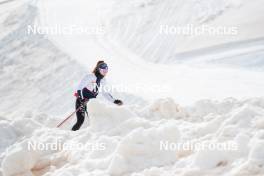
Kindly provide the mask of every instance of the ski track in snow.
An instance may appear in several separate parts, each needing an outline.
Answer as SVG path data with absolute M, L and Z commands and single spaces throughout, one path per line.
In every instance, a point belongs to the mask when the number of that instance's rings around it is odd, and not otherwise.
M 0 110 L 0 161 L 1 167 L 0 176 L 85 176 L 89 175 L 102 176 L 153 176 L 162 175 L 171 176 L 180 175 L 184 176 L 201 175 L 260 176 L 264 175 L 264 155 L 263 151 L 264 141 L 264 98 L 260 98 L 263 85 L 257 81 L 262 79 L 264 73 L 237 69 L 211 68 L 205 70 L 182 65 L 166 65 L 167 60 L 163 64 L 151 63 L 160 53 L 153 54 L 149 61 L 143 60 L 144 56 L 151 55 L 150 50 L 141 48 L 147 52 L 141 52 L 139 48 L 147 42 L 140 43 L 136 32 L 132 33 L 128 41 L 124 42 L 125 33 L 117 34 L 113 37 L 111 33 L 103 36 L 75 37 L 63 37 L 36 35 L 29 35 L 25 33 L 27 25 L 32 24 L 45 25 L 54 23 L 48 15 L 57 9 L 59 13 L 65 14 L 64 9 L 57 6 L 63 1 L 4 1 L 0 4 L 1 14 L 5 14 L 0 19 L 1 23 L 0 44 L 0 80 L 3 84 L 0 88 L 1 95 Z M 81 130 L 76 132 L 69 131 L 75 119 L 71 119 L 60 129 L 54 128 L 73 107 L 73 100 L 72 93 L 77 80 L 86 72 L 83 64 L 91 69 L 96 61 L 95 57 L 109 58 L 111 69 L 110 80 L 114 85 L 124 81 L 131 85 L 137 82 L 150 83 L 171 80 L 172 92 L 155 96 L 137 92 L 121 93 L 115 92 L 115 96 L 121 97 L 128 103 L 122 107 L 117 107 L 97 100 L 90 102 L 88 106 L 90 119 L 86 119 L 85 123 Z M 166 151 L 160 149 L 160 141 L 168 141 L 172 143 L 233 142 L 237 145 L 237 150 L 233 151 L 205 150 L 198 151 L 192 150 Z M 45 144 L 59 142 L 63 144 L 70 144 L 75 143 L 90 144 L 105 143 L 105 150 L 72 151 L 62 150 L 28 150 L 28 142 L 35 142 Z M 104 5 L 106 10 L 113 5 L 119 5 L 125 9 L 116 12 L 113 23 L 128 16 L 126 10 L 140 9 L 146 7 L 154 8 L 158 4 L 166 7 L 173 15 L 173 10 L 169 7 L 173 1 L 140 1 L 134 1 L 133 7 L 120 1 L 109 1 Z M 201 22 L 212 22 L 231 8 L 243 5 L 242 1 L 232 1 L 228 2 L 220 0 L 215 4 L 210 0 L 204 8 L 210 11 L 209 16 L 202 14 L 196 15 Z M 194 55 L 208 53 L 207 58 L 197 59 L 198 65 L 203 62 L 213 62 L 211 55 L 223 54 L 221 60 L 230 59 L 235 63 L 242 61 L 236 58 L 238 53 L 228 50 L 228 45 L 220 45 L 219 47 L 207 48 L 202 51 L 192 51 L 185 53 L 190 58 Z M 252 50 L 244 50 L 245 59 L 252 57 L 250 51 L 258 51 L 261 58 L 263 47 L 261 39 L 256 45 L 252 43 Z M 175 101 L 179 99 L 180 103 L 186 97 L 190 103 L 197 100 L 201 97 L 206 97 L 210 99 L 198 101 L 192 105 L 183 106 Z M 125 29 L 128 34 L 132 25 L 145 23 L 144 19 L 135 22 L 132 17 Z M 188 9 L 190 5 L 199 1 L 188 1 L 182 10 Z M 239 98 L 243 97 L 246 92 L 248 99 L 224 98 L 230 95 Z M 77 1 L 85 5 L 95 2 L 96 1 Z M 230 90 L 233 85 L 227 86 L 228 82 L 241 88 Z M 158 11 L 155 17 L 163 13 L 159 18 L 165 18 L 164 12 Z M 104 1 L 99 0 L 96 4 L 99 9 Z M 55 22 L 60 22 L 60 17 L 55 15 Z M 210 10 L 211 5 L 215 5 L 215 12 Z M 134 39 L 136 48 L 130 47 Z M 157 43 L 156 37 L 150 45 Z M 224 99 L 220 101 L 212 100 L 213 98 Z M 94 21 L 86 20 L 94 26 Z M 240 42 L 235 46 L 241 49 L 244 45 L 240 48 Z M 77 6 L 72 4 L 73 12 Z M 169 55 L 174 53 L 168 48 Z M 197 90 L 192 94 L 194 86 Z M 109 24 L 106 20 L 102 24 Z M 185 83 L 191 80 L 195 82 Z M 68 1 L 69 5 L 74 2 Z M 143 74 L 144 80 L 140 79 Z M 14 111 L 14 100 L 16 106 Z M 205 4 L 201 3 L 200 8 Z
M 159 85 L 165 83 L 169 90 L 165 92 L 159 93 L 149 91 L 137 92 L 128 92 L 135 96 L 140 96 L 146 99 L 156 100 L 154 98 L 172 97 L 178 102 L 182 104 L 189 104 L 202 98 L 217 99 L 223 99 L 227 97 L 245 98 L 263 95 L 262 89 L 263 85 L 258 80 L 263 79 L 263 73 L 261 72 L 235 70 L 226 68 L 219 68 L 203 65 L 203 69 L 196 69 L 195 67 L 186 65 L 160 64 L 148 62 L 132 52 L 138 53 L 115 39 L 117 34 L 111 30 L 114 29 L 119 30 L 120 35 L 126 33 L 130 34 L 131 31 L 127 28 L 126 22 L 121 26 L 122 23 L 116 26 L 112 26 L 113 21 L 126 15 L 121 13 L 120 17 L 118 12 L 112 14 L 110 9 L 115 7 L 113 2 L 119 3 L 115 1 L 106 1 L 109 3 L 104 3 L 104 1 L 88 2 L 80 1 L 84 8 L 77 7 L 76 4 L 70 5 L 66 5 L 62 8 L 52 2 L 48 2 L 40 4 L 43 9 L 40 14 L 42 20 L 39 26 L 53 26 L 57 24 L 64 26 L 69 26 L 76 21 L 74 17 L 80 13 L 80 20 L 82 25 L 93 26 L 104 25 L 107 32 L 105 35 L 92 35 L 50 36 L 50 39 L 60 48 L 74 58 L 91 69 L 98 58 L 105 58 L 111 67 L 109 77 L 111 83 L 118 84 L 125 84 L 128 88 L 137 85 Z M 227 58 L 237 60 L 227 48 L 227 52 L 220 53 Z M 93 3 L 96 8 L 89 8 L 89 14 L 84 15 L 88 10 L 84 7 L 89 7 L 89 3 Z M 210 53 L 214 51 L 209 48 L 207 57 L 211 58 Z M 70 12 L 69 19 L 65 21 L 65 16 Z M 254 57 L 254 55 L 248 55 L 244 60 L 250 57 Z M 132 33 L 129 37 L 136 35 Z M 212 59 L 207 62 L 214 62 Z M 156 50 L 154 45 L 152 50 Z M 101 7 L 105 10 L 100 11 Z M 259 46 L 263 48 L 260 42 Z M 55 3 L 59 4 L 60 0 Z M 165 35 L 164 40 L 167 40 Z M 173 55 L 173 52 L 168 54 Z

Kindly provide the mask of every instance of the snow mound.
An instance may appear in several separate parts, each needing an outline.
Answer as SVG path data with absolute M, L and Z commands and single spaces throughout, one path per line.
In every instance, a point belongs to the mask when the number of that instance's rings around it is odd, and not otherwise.
M 122 108 L 114 106 L 110 106 L 100 102 L 101 101 L 92 100 L 92 101 L 88 103 L 88 105 L 87 110 L 88 108 L 90 118 L 91 126 L 92 129 L 98 131 L 110 131 L 108 130 L 113 129 L 117 126 L 118 126 L 127 120 L 136 116 L 128 109 L 126 108 Z
M 154 165 L 159 166 L 168 165 L 174 163 L 177 159 L 176 154 L 172 151 L 161 150 L 159 146 L 162 140 L 167 141 L 174 142 L 178 142 L 180 138 L 180 133 L 176 126 L 176 122 L 168 122 L 164 124 L 160 124 L 159 127 L 149 128 L 148 129 L 140 128 L 134 130 L 120 141 L 113 159 L 109 167 L 109 173 L 116 175 L 121 175 L 128 172 L 133 172 L 147 168 Z M 145 162 L 146 160 L 151 162 Z
M 146 109 L 138 113 L 150 119 L 178 119 L 187 117 L 188 115 L 183 108 L 172 99 L 170 98 L 165 98 L 157 100 L 156 100 L 151 104 L 145 108 Z
M 233 176 L 242 175 L 263 174 L 263 154 L 262 150 L 264 137 L 263 127 L 255 125 L 264 114 L 263 103 L 263 99 L 233 100 L 229 101 L 231 108 L 225 111 L 218 111 L 226 105 L 226 99 L 222 102 L 211 102 L 207 101 L 208 109 L 202 113 L 201 103 L 197 103 L 190 107 L 181 107 L 181 111 L 188 112 L 188 118 L 169 118 L 161 116 L 153 121 L 149 115 L 137 116 L 138 112 L 152 112 L 154 106 L 147 106 L 135 111 L 134 107 L 117 107 L 97 101 L 89 101 L 90 124 L 78 131 L 74 132 L 44 126 L 32 118 L 23 118 L 8 122 L 1 122 L 2 131 L 5 150 L 2 154 L 3 158 L 1 164 L 2 171 L 4 176 L 46 175 L 84 175 L 88 173 L 96 175 L 152 175 L 156 173 L 172 175 L 176 173 L 180 175 L 192 175 L 196 172 L 205 175 L 211 174 L 220 175 L 227 174 Z M 168 101 L 158 99 L 154 103 L 155 107 L 163 111 L 174 112 L 174 108 L 169 107 L 165 111 L 163 103 Z M 37 144 L 41 144 L 39 148 L 28 150 L 29 142 Z M 89 148 L 56 148 L 56 146 L 84 146 Z M 182 144 L 188 144 L 196 144 L 194 148 L 186 148 Z M 211 146 L 224 144 L 220 149 Z M 199 145 L 208 146 L 203 148 L 195 148 Z M 73 121 L 67 121 L 69 126 L 73 125 Z M 42 146 L 50 146 L 44 150 Z M 199 116 L 199 120 L 192 119 Z M 53 147 L 47 144 L 55 144 Z

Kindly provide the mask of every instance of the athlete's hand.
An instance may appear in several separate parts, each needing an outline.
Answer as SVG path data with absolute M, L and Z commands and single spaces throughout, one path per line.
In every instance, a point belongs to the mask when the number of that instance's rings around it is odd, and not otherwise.
M 123 103 L 121 100 L 116 99 L 114 102 L 116 104 L 120 106 L 124 104 Z

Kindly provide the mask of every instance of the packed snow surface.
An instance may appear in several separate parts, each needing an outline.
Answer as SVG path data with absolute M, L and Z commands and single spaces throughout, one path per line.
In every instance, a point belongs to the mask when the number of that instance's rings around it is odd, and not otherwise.
M 194 176 L 198 175 L 209 176 L 264 176 L 264 82 L 263 62 L 264 50 L 264 27 L 263 0 L 146 0 L 47 0 L 43 1 L 27 0 L 0 0 L 0 136 L 0 176 L 166 176 Z M 120 107 L 110 104 L 100 98 L 89 102 L 88 107 L 89 116 L 80 130 L 75 132 L 69 131 L 76 120 L 74 116 L 59 128 L 55 126 L 74 110 L 74 99 L 72 95 L 77 84 L 82 77 L 93 68 L 98 59 L 104 59 L 109 65 L 108 82 L 113 85 L 124 84 L 128 91 L 114 91 L 112 95 L 123 100 L 126 104 Z M 186 35 L 160 34 L 161 27 L 185 26 L 190 24 L 200 27 L 204 25 L 234 27 L 238 30 L 236 35 Z M 68 27 L 73 26 L 84 26 L 99 33 L 82 33 L 62 34 L 46 33 L 28 34 L 28 26 L 47 27 Z

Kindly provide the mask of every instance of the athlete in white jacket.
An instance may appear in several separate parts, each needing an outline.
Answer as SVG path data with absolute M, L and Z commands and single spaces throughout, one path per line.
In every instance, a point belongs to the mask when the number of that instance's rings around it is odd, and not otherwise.
M 87 108 L 86 103 L 90 100 L 88 99 L 96 98 L 99 92 L 100 91 L 105 98 L 111 102 L 112 102 L 118 105 L 122 105 L 124 103 L 120 100 L 116 99 L 114 99 L 110 93 L 105 90 L 106 82 L 105 77 L 108 71 L 108 67 L 106 63 L 103 61 L 98 61 L 98 62 L 95 68 L 91 74 L 88 74 L 83 78 L 78 86 L 75 94 L 77 98 L 76 101 L 76 110 L 77 121 L 75 125 L 72 128 L 73 131 L 79 130 L 84 121 L 85 117 L 85 112 Z

